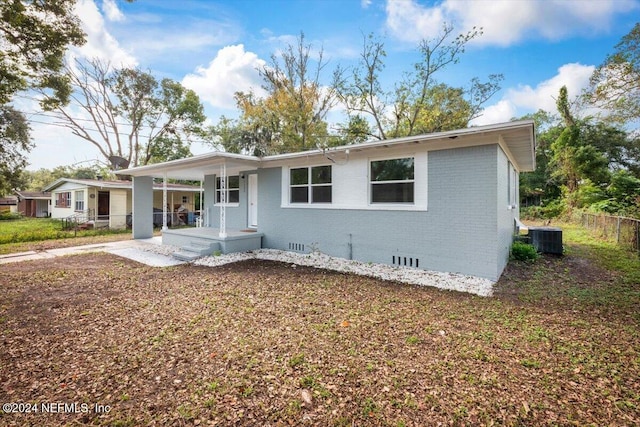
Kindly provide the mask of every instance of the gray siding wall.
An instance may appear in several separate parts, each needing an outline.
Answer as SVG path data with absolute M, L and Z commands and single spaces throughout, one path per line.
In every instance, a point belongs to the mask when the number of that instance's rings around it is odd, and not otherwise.
M 498 265 L 498 274 L 499 276 L 508 263 L 509 255 L 515 229 L 515 219 L 519 216 L 518 209 L 519 200 L 518 181 L 517 176 L 513 179 L 514 170 L 503 150 L 498 146 L 497 171 L 498 176 L 497 183 L 497 194 L 498 198 L 497 209 Z M 513 207 L 509 208 L 509 194 L 510 190 L 515 195 L 515 199 L 511 201 Z M 509 185 L 509 179 L 513 180 Z M 512 175 L 510 179 L 510 172 Z
M 153 177 L 134 177 L 132 187 L 132 235 L 134 239 L 141 239 L 153 237 Z
M 501 272 L 503 250 L 498 250 L 499 242 L 497 219 L 499 202 L 497 191 L 499 148 L 498 144 L 428 152 L 428 212 L 343 209 L 306 209 L 281 207 L 281 168 L 259 169 L 259 193 L 258 230 L 264 234 L 263 247 L 286 250 L 299 249 L 307 253 L 314 248 L 333 256 L 351 258 L 362 261 L 392 264 L 394 256 L 401 257 L 403 266 L 405 257 L 414 265 L 418 259 L 420 268 L 469 274 L 496 280 Z M 238 209 L 239 227 L 246 227 L 246 178 L 241 185 L 240 205 Z M 229 227 L 232 215 L 227 209 Z
M 227 229 L 246 229 L 248 225 L 248 199 L 247 195 L 248 187 L 248 174 L 257 173 L 256 171 L 246 171 L 239 174 L 245 178 L 240 177 L 239 188 L 239 203 L 235 206 L 228 206 L 226 209 L 226 225 Z M 209 210 L 211 216 L 210 221 L 210 227 L 219 228 L 220 222 L 220 213 L 219 206 L 215 204 L 215 184 L 216 176 L 207 176 L 205 179 L 205 205 Z M 273 194 L 277 191 L 280 192 L 280 187 L 263 190 Z

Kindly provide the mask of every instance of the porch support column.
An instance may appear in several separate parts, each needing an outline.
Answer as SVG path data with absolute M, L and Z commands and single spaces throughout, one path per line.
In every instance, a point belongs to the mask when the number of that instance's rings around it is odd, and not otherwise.
M 164 231 L 168 229 L 167 224 L 167 177 L 166 172 L 163 176 L 163 204 L 162 231 Z
M 143 177 L 133 177 L 133 184 L 132 197 L 133 201 L 132 212 L 132 237 L 135 239 L 153 238 L 153 178 L 148 175 Z
M 201 217 L 204 219 L 203 224 L 204 227 L 213 227 L 214 225 L 213 211 L 214 205 L 216 198 L 216 175 L 205 175 L 204 180 L 203 187 L 205 204 L 201 213 Z
M 203 203 L 203 197 L 204 193 L 203 184 L 203 180 L 200 180 L 200 190 L 199 207 L 198 209 L 200 213 L 198 222 L 196 222 L 196 226 L 198 227 L 202 227 L 203 225 L 203 213 L 204 215 L 203 208 L 204 210 Z
M 223 162 L 220 169 L 220 222 L 219 237 L 223 238 L 227 237 L 226 230 L 226 181 L 227 178 L 226 173 L 226 164 Z

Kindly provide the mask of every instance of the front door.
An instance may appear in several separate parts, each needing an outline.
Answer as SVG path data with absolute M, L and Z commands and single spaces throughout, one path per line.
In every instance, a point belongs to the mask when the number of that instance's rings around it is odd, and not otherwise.
M 109 220 L 110 198 L 110 192 L 106 191 L 98 191 L 98 201 L 97 212 L 99 220 Z
M 253 228 L 258 228 L 258 174 L 249 174 L 248 177 L 248 227 Z

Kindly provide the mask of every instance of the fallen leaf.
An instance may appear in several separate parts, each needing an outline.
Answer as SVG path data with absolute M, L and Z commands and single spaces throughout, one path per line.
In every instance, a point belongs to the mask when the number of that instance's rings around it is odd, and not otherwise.
M 301 391 L 301 397 L 303 401 L 306 406 L 311 406 L 313 401 L 312 396 L 312 395 L 308 390 L 304 389 L 302 390 Z

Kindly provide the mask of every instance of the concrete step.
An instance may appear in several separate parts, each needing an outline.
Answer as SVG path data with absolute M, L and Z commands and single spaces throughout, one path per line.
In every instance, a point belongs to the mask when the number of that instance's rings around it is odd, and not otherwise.
M 191 242 L 187 245 L 180 248 L 185 251 L 197 253 L 203 256 L 208 255 L 212 255 L 215 251 L 219 251 L 221 248 L 220 244 L 216 242 L 208 243 Z
M 172 255 L 177 259 L 185 261 L 192 261 L 205 256 L 213 255 L 216 251 L 220 251 L 221 247 L 219 243 L 217 242 L 204 243 L 195 241 L 191 241 L 188 245 L 181 247 L 179 251 L 176 252 Z
M 189 251 L 181 250 L 180 251 L 174 252 L 173 255 L 174 258 L 184 261 L 193 261 L 197 259 L 202 257 L 202 255 L 198 253 Z

